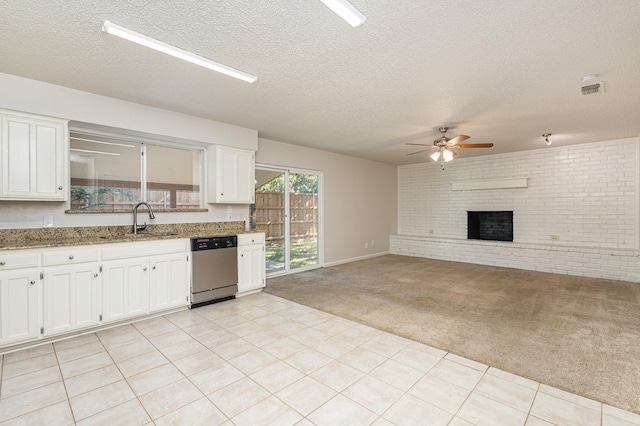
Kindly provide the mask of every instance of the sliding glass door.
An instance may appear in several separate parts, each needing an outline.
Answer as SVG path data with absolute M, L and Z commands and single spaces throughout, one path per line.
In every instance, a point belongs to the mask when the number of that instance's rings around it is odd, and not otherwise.
M 287 268 L 286 251 L 286 231 L 285 192 L 286 172 L 282 171 L 260 169 L 256 168 L 255 177 L 256 182 L 255 197 L 255 203 L 251 207 L 251 229 L 260 232 L 265 232 L 266 244 L 266 270 L 267 274 L 286 272 Z
M 265 232 L 266 240 L 266 270 L 268 275 L 284 273 L 294 270 L 307 269 L 319 266 L 319 227 L 320 223 L 319 195 L 320 175 L 315 172 L 256 167 L 256 202 L 251 207 L 251 229 L 260 232 Z

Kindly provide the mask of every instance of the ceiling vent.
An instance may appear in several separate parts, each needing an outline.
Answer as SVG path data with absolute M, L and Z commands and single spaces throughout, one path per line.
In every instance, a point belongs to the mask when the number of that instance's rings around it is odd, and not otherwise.
M 597 75 L 591 74 L 583 77 L 581 88 L 581 95 L 587 95 L 600 94 L 604 93 L 604 81 L 598 80 Z

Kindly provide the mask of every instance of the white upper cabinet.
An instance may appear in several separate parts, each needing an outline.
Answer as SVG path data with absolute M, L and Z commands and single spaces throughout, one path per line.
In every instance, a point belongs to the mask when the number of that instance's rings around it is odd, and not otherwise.
M 208 148 L 207 153 L 208 157 L 207 172 L 207 203 L 253 204 L 255 195 L 254 185 L 255 167 L 255 155 L 254 151 L 215 145 Z
M 0 162 L 2 166 L 0 193 L 0 199 L 8 200 L 65 201 L 68 197 L 68 128 L 67 121 L 51 118 L 0 110 Z

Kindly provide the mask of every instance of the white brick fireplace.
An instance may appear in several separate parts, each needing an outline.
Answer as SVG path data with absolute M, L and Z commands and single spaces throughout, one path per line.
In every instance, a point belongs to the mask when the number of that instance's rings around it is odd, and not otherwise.
M 399 166 L 398 171 L 398 235 L 391 236 L 390 253 L 525 269 L 640 282 L 639 217 L 639 140 L 628 139 L 453 160 L 443 171 L 434 163 Z M 513 242 L 467 240 L 467 211 L 513 211 Z M 515 180 L 527 183 L 516 188 L 498 184 Z M 490 182 L 494 185 L 477 185 L 472 182 Z

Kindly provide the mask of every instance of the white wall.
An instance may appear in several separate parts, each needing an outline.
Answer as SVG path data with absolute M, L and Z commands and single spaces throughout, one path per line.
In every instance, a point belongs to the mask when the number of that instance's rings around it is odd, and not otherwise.
M 186 141 L 193 143 L 227 145 L 252 150 L 257 150 L 257 131 L 241 127 L 120 100 L 12 75 L 0 73 L 0 108 L 2 108 L 60 118 L 93 125 L 96 129 L 106 129 L 113 128 L 127 131 L 134 136 L 159 136 L 167 140 Z
M 447 165 L 444 172 L 434 163 L 398 167 L 398 236 L 392 236 L 391 253 L 411 255 L 536 270 L 636 281 L 640 279 L 638 194 L 639 190 L 638 138 L 542 149 L 516 153 L 457 159 Z M 483 242 L 466 240 L 467 226 L 467 212 L 473 210 L 514 210 L 514 242 Z M 528 188 L 453 191 L 451 182 L 527 177 Z
M 324 216 L 324 265 L 385 253 L 389 250 L 389 235 L 396 233 L 396 195 L 397 175 L 396 166 L 328 152 L 283 143 L 260 138 L 258 142 L 259 147 L 256 157 L 256 164 L 306 169 L 323 172 L 324 184 L 323 212 Z M 370 244 L 373 239 L 374 247 Z M 365 242 L 369 247 L 365 249 Z
M 0 73 L 0 108 L 72 120 L 72 125 L 104 131 L 123 128 L 129 135 L 155 138 L 204 146 L 213 143 L 253 150 L 257 149 L 256 162 L 264 164 L 321 171 L 324 177 L 324 233 L 325 264 L 339 262 L 389 252 L 389 235 L 396 232 L 397 175 L 395 166 L 262 139 L 258 142 L 257 131 L 158 109 L 14 76 Z M 132 224 L 131 214 L 121 213 L 66 214 L 70 203 L 0 201 L 0 229 L 41 227 L 46 219 L 52 215 L 54 227 L 125 225 Z M 153 223 L 159 224 L 172 223 L 211 222 L 248 219 L 248 206 L 235 206 L 207 204 L 208 212 L 174 213 L 158 213 Z
M 214 121 L 186 115 L 80 91 L 7 74 L 0 73 L 0 108 L 72 120 L 71 124 L 107 131 L 117 129 L 134 136 L 149 137 L 197 146 L 218 144 L 253 150 L 257 150 L 257 131 Z M 0 229 L 42 227 L 44 219 L 52 216 L 54 227 L 125 225 L 132 224 L 132 214 L 116 213 L 68 214 L 64 211 L 69 209 L 69 202 L 38 202 L 0 201 Z M 248 206 L 236 205 L 232 206 L 207 204 L 208 212 L 170 213 L 158 213 L 153 223 L 157 224 L 178 223 L 211 222 L 234 220 L 248 220 Z

